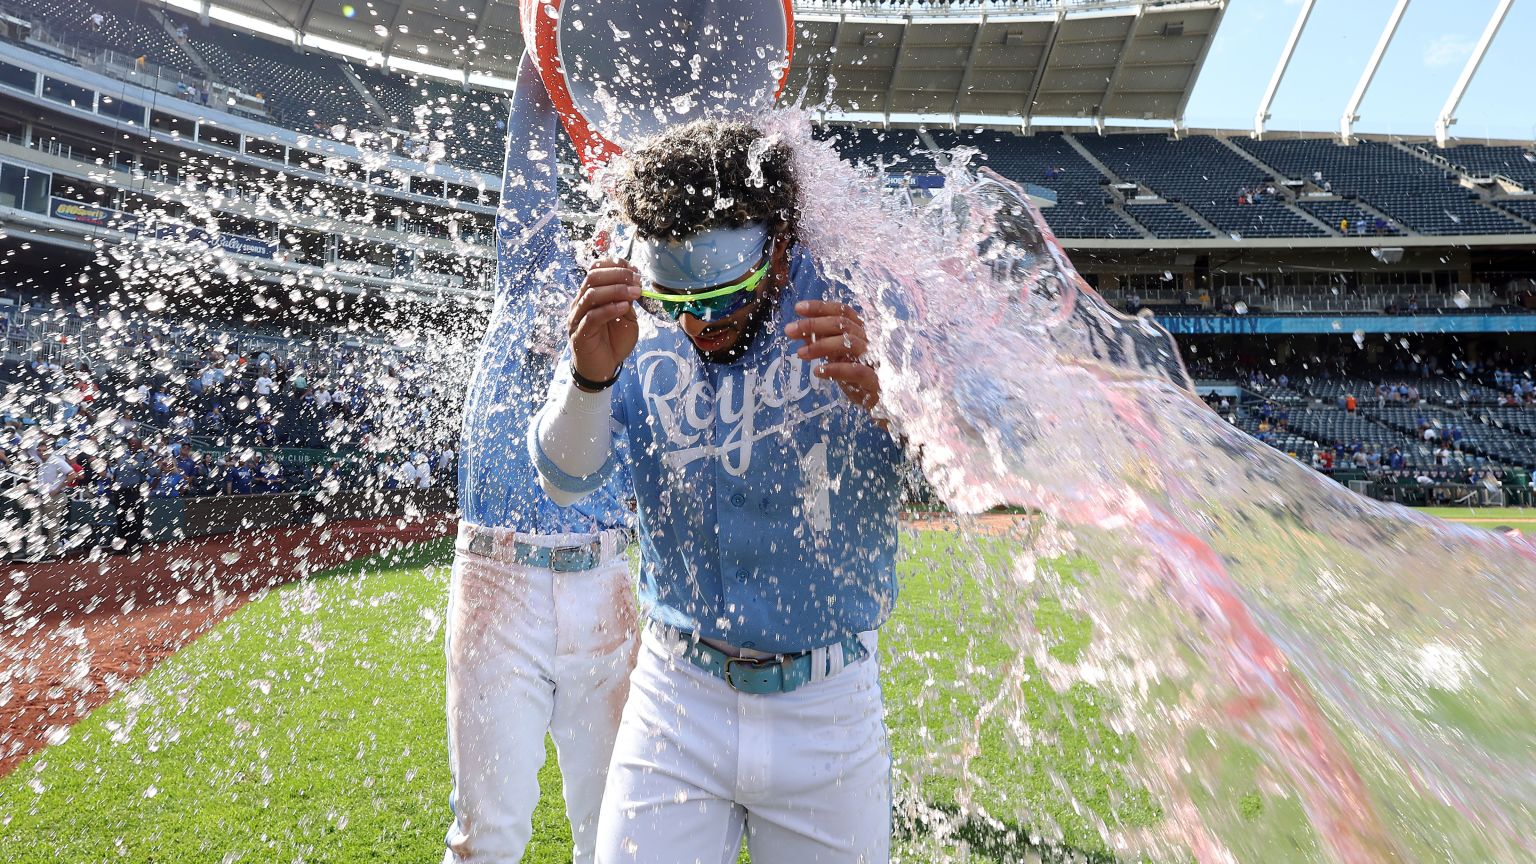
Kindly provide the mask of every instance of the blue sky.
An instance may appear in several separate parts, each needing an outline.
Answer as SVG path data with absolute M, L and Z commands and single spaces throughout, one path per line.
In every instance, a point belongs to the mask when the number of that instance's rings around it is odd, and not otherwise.
M 1361 109 L 1356 131 L 1430 137 L 1441 108 L 1497 4 L 1496 0 L 1412 0 Z M 1273 106 L 1267 128 L 1273 131 L 1337 132 L 1342 111 L 1394 6 L 1393 0 L 1318 0 Z M 1190 128 L 1251 128 L 1257 107 L 1301 6 L 1300 0 L 1232 0 L 1185 113 Z M 1536 61 L 1536 0 L 1515 1 L 1457 112 L 1452 134 L 1463 139 L 1496 138 L 1536 141 Z

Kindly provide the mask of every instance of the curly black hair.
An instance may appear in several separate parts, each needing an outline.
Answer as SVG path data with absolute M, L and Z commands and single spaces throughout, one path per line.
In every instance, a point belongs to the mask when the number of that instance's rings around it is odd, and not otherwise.
M 761 130 L 745 122 L 705 118 L 671 128 L 632 148 L 616 183 L 617 201 L 621 214 L 636 227 L 639 236 L 653 240 L 678 240 L 715 227 L 738 227 L 751 222 L 765 222 L 772 233 L 794 236 L 799 195 L 791 164 L 791 150 L 785 143 L 767 138 Z

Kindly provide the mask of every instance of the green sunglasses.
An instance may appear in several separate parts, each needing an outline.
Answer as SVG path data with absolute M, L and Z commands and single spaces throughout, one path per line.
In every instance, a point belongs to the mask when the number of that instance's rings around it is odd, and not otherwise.
M 765 277 L 770 267 L 770 260 L 765 258 L 762 264 L 748 276 L 736 283 L 695 293 L 675 293 L 658 291 L 653 288 L 642 290 L 638 304 L 650 314 L 676 321 L 685 313 L 707 321 L 730 314 L 751 300 L 751 296 L 737 296 L 753 294 Z

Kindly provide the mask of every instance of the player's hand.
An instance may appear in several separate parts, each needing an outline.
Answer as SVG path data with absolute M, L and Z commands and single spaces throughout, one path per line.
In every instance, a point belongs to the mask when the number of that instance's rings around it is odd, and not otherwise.
M 633 302 L 640 297 L 641 285 L 638 273 L 629 263 L 616 259 L 606 259 L 596 263 L 588 273 L 573 304 L 567 321 L 573 366 L 580 375 L 594 381 L 610 380 L 635 347 L 638 337 L 638 323 Z
M 798 358 L 811 362 L 822 361 L 815 369 L 815 375 L 836 382 L 850 401 L 867 409 L 873 409 L 880 400 L 880 384 L 876 371 L 867 359 L 868 341 L 862 317 L 850 305 L 833 301 L 802 301 L 796 304 L 795 311 L 801 317 L 786 326 L 785 333 L 789 338 L 806 343 L 797 350 Z

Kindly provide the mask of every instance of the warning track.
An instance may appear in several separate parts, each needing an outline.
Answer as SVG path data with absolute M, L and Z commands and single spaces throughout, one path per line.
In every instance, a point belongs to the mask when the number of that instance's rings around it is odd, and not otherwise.
M 135 554 L 76 558 L 51 564 L 6 564 L 0 604 L 0 776 L 6 775 L 31 753 L 243 605 L 256 592 L 395 547 L 445 537 L 455 524 L 449 515 L 437 514 L 417 519 L 344 520 L 322 526 L 275 529 L 148 546 Z

